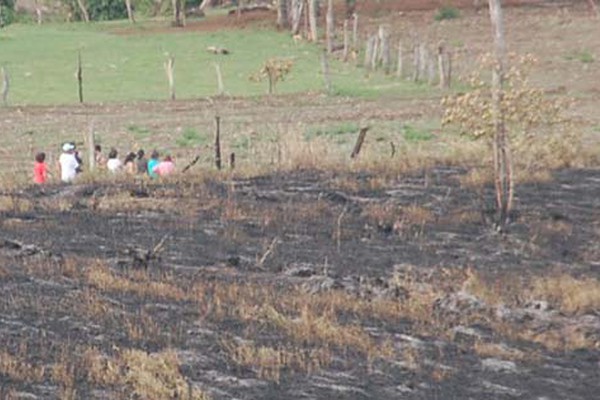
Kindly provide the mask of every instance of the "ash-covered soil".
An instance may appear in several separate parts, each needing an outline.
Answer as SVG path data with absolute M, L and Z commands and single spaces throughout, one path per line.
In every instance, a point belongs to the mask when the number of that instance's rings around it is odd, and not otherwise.
M 600 388 L 600 313 L 596 302 L 600 267 L 600 170 L 556 171 L 551 181 L 522 184 L 517 189 L 516 210 L 505 232 L 493 225 L 493 194 L 490 189 L 469 188 L 460 183 L 467 171 L 454 167 L 439 167 L 419 173 L 395 176 L 373 173 L 294 171 L 247 179 L 188 178 L 180 182 L 110 182 L 31 188 L 3 193 L 0 220 L 0 341 L 5 361 L 0 360 L 0 398 L 144 398 L 132 382 L 130 364 L 118 366 L 127 379 L 118 382 L 94 378 L 87 355 L 91 348 L 114 360 L 126 349 L 138 349 L 154 354 L 169 348 L 177 353 L 179 370 L 188 385 L 216 399 L 368 399 L 593 399 Z M 244 345 L 276 349 L 279 356 L 265 362 L 254 352 L 256 365 L 241 353 Z M 583 299 L 549 278 L 570 278 L 589 295 Z M 18 363 L 31 369 L 45 367 L 36 374 L 19 373 Z M 69 367 L 63 375 L 56 372 L 62 364 Z

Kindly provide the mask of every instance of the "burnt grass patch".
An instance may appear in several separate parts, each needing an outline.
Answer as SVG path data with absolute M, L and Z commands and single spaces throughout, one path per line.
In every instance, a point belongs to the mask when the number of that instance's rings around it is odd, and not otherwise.
M 600 308 L 600 170 L 557 170 L 551 180 L 519 185 L 516 212 L 505 233 L 493 229 L 492 189 L 461 186 L 464 168 L 436 167 L 417 174 L 401 175 L 300 170 L 245 179 L 228 177 L 168 182 L 102 182 L 63 186 L 33 187 L 1 194 L 0 235 L 0 398 L 232 398 L 465 399 L 555 398 L 590 399 L 599 388 Z

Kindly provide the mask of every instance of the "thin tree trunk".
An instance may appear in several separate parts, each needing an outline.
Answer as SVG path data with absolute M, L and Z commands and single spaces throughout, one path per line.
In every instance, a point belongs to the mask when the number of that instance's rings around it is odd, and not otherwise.
M 381 64 L 384 70 L 385 74 L 389 74 L 391 69 L 391 54 L 389 42 L 389 36 L 384 27 L 380 27 L 379 35 L 380 49 L 380 58 Z
M 173 14 L 173 25 L 177 27 L 184 27 L 185 25 L 185 0 L 172 0 Z
M 302 19 L 302 15 L 304 7 L 304 0 L 292 0 L 292 35 L 297 35 L 300 31 L 300 26 Z
M 278 0 L 277 15 L 277 25 L 279 29 L 287 29 L 289 26 L 287 0 Z
M 308 0 L 309 7 L 308 8 L 309 14 L 310 36 L 310 40 L 314 42 L 318 40 L 317 17 L 317 0 Z
M 444 44 L 440 43 L 438 47 L 438 52 L 437 56 L 438 60 L 439 84 L 440 88 L 442 88 L 442 89 L 447 87 L 446 70 L 446 66 L 444 60 Z
M 77 3 L 81 13 L 82 19 L 83 17 L 84 22 L 88 23 L 90 20 L 89 16 L 84 0 L 77 0 Z
M 374 47 L 374 40 L 373 42 L 374 37 L 369 37 L 367 40 L 365 50 L 365 54 L 364 65 L 365 69 L 370 70 L 372 66 L 372 62 Z
M 353 50 L 355 51 L 357 50 L 358 42 L 358 21 L 359 19 L 358 14 L 355 13 L 353 16 L 353 27 L 352 46 Z
M 413 46 L 413 81 L 416 82 L 419 80 L 420 66 L 420 46 L 418 42 L 415 42 Z
M 372 70 L 376 70 L 378 65 L 378 59 L 380 43 L 377 35 L 373 35 L 372 39 L 373 43 L 373 47 L 371 61 L 371 68 Z
M 333 53 L 333 42 L 335 33 L 334 30 L 334 19 L 333 0 L 328 0 L 328 5 L 326 17 L 326 31 L 327 51 L 329 54 Z
M 132 8 L 131 1 L 132 0 L 125 0 L 126 7 L 128 18 L 131 23 L 135 23 L 135 20 Z
M 509 210 L 508 191 L 511 185 L 510 178 L 512 168 L 508 154 L 507 148 L 508 144 L 504 116 L 504 112 L 501 105 L 503 100 L 504 67 L 506 54 L 506 50 L 502 9 L 500 0 L 488 0 L 489 8 L 494 44 L 494 56 L 495 60 L 492 77 L 492 108 L 494 128 L 494 162 L 495 182 L 498 211 L 498 224 L 501 229 L 506 224 Z
M 343 25 L 343 34 L 344 44 L 343 53 L 343 61 L 346 62 L 348 61 L 349 49 L 349 38 L 348 25 L 348 21 L 349 20 L 345 19 Z
M 397 78 L 402 78 L 404 74 L 403 67 L 404 69 L 403 62 L 403 46 L 402 41 L 399 41 L 398 46 L 398 50 L 397 69 L 396 74 Z
M 420 58 L 419 63 L 420 70 L 419 74 L 422 80 L 423 79 L 424 80 L 427 75 L 428 71 L 429 57 L 429 52 L 426 43 L 422 42 L 420 46 L 419 53 Z

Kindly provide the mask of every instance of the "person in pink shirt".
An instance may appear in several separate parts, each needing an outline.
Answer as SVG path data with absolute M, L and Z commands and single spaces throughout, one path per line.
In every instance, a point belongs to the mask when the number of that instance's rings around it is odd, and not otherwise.
M 155 168 L 154 166 L 153 172 L 157 174 L 158 176 L 163 177 L 171 174 L 174 172 L 175 166 L 171 156 L 167 155 Z
M 45 161 L 45 153 L 41 152 L 37 154 L 36 153 L 33 174 L 34 172 L 34 182 L 37 184 L 43 184 L 47 182 L 48 176 L 48 167 Z

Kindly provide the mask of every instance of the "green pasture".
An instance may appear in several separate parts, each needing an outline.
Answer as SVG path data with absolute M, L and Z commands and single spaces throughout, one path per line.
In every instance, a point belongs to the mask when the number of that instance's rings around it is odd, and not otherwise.
M 324 86 L 320 60 L 322 47 L 308 43 L 295 43 L 289 34 L 263 29 L 225 30 L 217 32 L 188 31 L 183 32 L 168 28 L 168 21 L 138 23 L 133 31 L 126 35 L 116 33 L 119 29 L 128 28 L 127 24 L 121 21 L 89 24 L 80 23 L 35 25 L 31 24 L 14 24 L 0 31 L 0 62 L 10 74 L 9 103 L 14 105 L 43 104 L 66 104 L 78 102 L 76 74 L 78 52 L 81 52 L 84 83 L 84 100 L 88 103 L 168 99 L 168 85 L 163 65 L 169 54 L 175 57 L 175 83 L 177 98 L 182 99 L 217 95 L 215 63 L 220 65 L 227 96 L 255 96 L 266 94 L 267 82 L 252 82 L 248 77 L 258 70 L 266 59 L 273 57 L 290 58 L 294 60 L 293 71 L 276 87 L 276 93 L 324 92 Z M 334 92 L 341 95 L 368 97 L 393 96 L 420 96 L 431 90 L 425 85 L 416 85 L 379 72 L 367 76 L 364 69 L 332 59 L 330 63 Z M 205 51 L 208 46 L 224 47 L 230 51 L 230 55 L 216 55 Z M 154 33 L 156 27 L 164 28 L 167 32 Z

